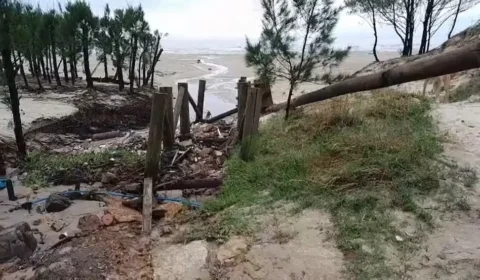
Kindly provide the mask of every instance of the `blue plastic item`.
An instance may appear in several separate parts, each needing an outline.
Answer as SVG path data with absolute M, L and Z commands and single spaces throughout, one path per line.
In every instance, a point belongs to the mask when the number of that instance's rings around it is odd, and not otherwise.
M 6 188 L 7 186 L 7 180 L 3 179 L 0 179 L 0 190 L 2 190 Z

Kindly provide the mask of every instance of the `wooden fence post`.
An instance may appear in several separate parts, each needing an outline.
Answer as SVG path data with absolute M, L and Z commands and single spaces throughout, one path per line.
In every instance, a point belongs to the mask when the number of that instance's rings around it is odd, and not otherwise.
M 189 100 L 188 98 L 189 94 L 188 87 L 188 83 L 179 83 L 178 86 L 184 88 L 184 96 L 181 104 L 180 115 L 180 140 L 182 141 L 186 139 L 190 136 L 190 125 L 189 104 Z
M 173 91 L 172 87 L 160 87 L 160 93 L 164 93 L 167 95 L 166 100 L 166 114 L 164 124 L 163 136 L 163 140 L 164 150 L 171 150 L 173 149 L 175 133 L 175 129 L 173 127 Z
M 203 117 L 204 101 L 206 85 L 206 80 L 200 80 L 199 83 L 198 91 L 197 104 L 200 115 L 200 117 L 199 119 L 197 114 L 197 117 L 196 122 L 203 121 Z
M 149 233 L 151 230 L 151 216 L 152 210 L 153 184 L 155 181 L 158 169 L 163 131 L 165 117 L 166 101 L 167 95 L 164 93 L 155 93 L 152 98 L 152 105 L 147 152 L 146 156 L 145 171 L 145 175 L 143 195 L 143 207 L 142 211 L 143 215 L 142 224 L 142 229 L 144 233 Z
M 174 133 L 175 133 L 178 123 L 180 116 L 181 108 L 183 100 L 185 93 L 185 88 L 179 86 L 178 87 L 178 93 L 175 104 L 174 112 L 173 125 L 173 129 Z
M 254 160 L 255 146 L 255 137 L 258 132 L 259 123 L 259 119 L 261 114 L 262 98 L 262 89 L 258 88 L 254 88 L 248 87 L 247 99 L 246 103 L 245 114 L 243 125 L 242 135 L 243 135 L 240 153 L 241 158 L 246 161 Z
M 237 84 L 238 96 L 237 101 L 238 99 L 238 107 L 237 105 L 238 111 L 237 130 L 239 133 L 239 139 L 243 139 L 242 138 L 243 131 L 242 131 L 245 115 L 245 109 L 247 100 L 248 84 L 245 77 L 242 77 Z

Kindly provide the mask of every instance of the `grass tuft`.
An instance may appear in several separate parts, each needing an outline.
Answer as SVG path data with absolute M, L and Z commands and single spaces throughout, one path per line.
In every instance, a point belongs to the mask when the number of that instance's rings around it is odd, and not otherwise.
M 84 180 L 95 182 L 101 179 L 102 168 L 110 166 L 116 162 L 120 162 L 126 166 L 143 167 L 144 157 L 136 153 L 123 150 L 112 150 L 99 153 L 89 153 L 74 155 L 55 155 L 44 153 L 30 153 L 26 163 L 27 176 L 24 181 L 26 185 L 34 188 L 47 187 L 51 184 L 56 185 L 63 184 L 67 185 L 74 184 L 79 176 Z

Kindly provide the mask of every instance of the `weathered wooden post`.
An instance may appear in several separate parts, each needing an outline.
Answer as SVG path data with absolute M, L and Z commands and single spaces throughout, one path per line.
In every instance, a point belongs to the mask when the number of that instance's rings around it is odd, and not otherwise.
M 152 105 L 147 152 L 146 156 L 145 173 L 143 196 L 143 212 L 142 229 L 144 233 L 149 233 L 151 230 L 152 210 L 153 190 L 153 184 L 155 181 L 158 170 L 158 167 L 161 149 L 162 138 L 165 119 L 166 103 L 167 94 L 158 92 L 154 94 L 152 98 Z
M 203 115 L 204 103 L 206 84 L 206 80 L 200 80 L 199 83 L 198 91 L 197 104 L 200 115 L 200 117 L 199 119 L 197 114 L 197 117 L 196 122 L 202 121 L 203 119 Z
M 184 88 L 184 96 L 181 104 L 180 115 L 180 140 L 182 141 L 186 139 L 190 136 L 190 123 L 189 106 L 189 102 L 188 98 L 189 94 L 188 87 L 188 83 L 179 83 L 178 86 L 180 88 Z
M 244 121 L 245 114 L 245 110 L 247 99 L 247 94 L 249 85 L 246 80 L 246 77 L 241 77 L 237 85 L 238 95 L 237 99 L 238 103 L 238 107 L 237 105 L 238 111 L 237 130 L 239 133 L 239 138 L 241 141 L 243 132 L 242 130 Z
M 255 147 L 255 137 L 258 132 L 259 124 L 259 120 L 261 115 L 262 99 L 263 89 L 259 88 L 254 88 L 248 87 L 247 99 L 246 103 L 244 120 L 242 130 L 242 134 L 243 136 L 241 146 L 240 155 L 242 159 L 246 161 L 250 161 L 254 159 Z
M 181 108 L 183 100 L 185 93 L 185 88 L 179 86 L 178 87 L 178 93 L 177 98 L 175 103 L 173 123 L 173 129 L 175 133 L 178 123 L 180 116 Z
M 271 89 L 270 85 L 268 85 L 259 80 L 254 80 L 254 87 L 264 89 L 262 95 L 262 109 L 274 105 L 272 96 Z
M 172 150 L 174 144 L 175 130 L 173 126 L 174 119 L 173 118 L 173 91 L 172 87 L 160 87 L 160 93 L 164 93 L 167 95 L 166 100 L 166 114 L 164 122 L 163 139 L 164 150 Z

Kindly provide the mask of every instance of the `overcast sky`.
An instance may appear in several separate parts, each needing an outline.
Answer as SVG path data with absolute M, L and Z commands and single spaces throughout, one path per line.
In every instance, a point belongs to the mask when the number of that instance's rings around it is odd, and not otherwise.
M 113 9 L 141 3 L 145 11 L 147 19 L 153 29 L 157 29 L 162 32 L 170 32 L 169 40 L 190 39 L 198 41 L 210 39 L 241 40 L 246 36 L 257 38 L 261 30 L 261 18 L 262 12 L 259 0 L 133 0 L 87 0 L 96 14 L 101 14 L 106 3 Z M 335 32 L 338 45 L 369 46 L 373 40 L 371 28 L 359 17 L 343 13 Z M 460 31 L 480 19 L 480 5 L 460 15 L 455 31 Z M 380 45 L 388 45 L 400 43 L 398 38 L 389 26 L 381 26 L 380 31 Z M 57 7 L 57 2 L 66 4 L 67 0 L 30 0 L 30 3 L 39 3 L 44 8 Z M 435 45 L 444 41 L 448 32 L 448 23 L 438 33 L 434 41 Z M 344 1 L 335 0 L 339 5 Z

